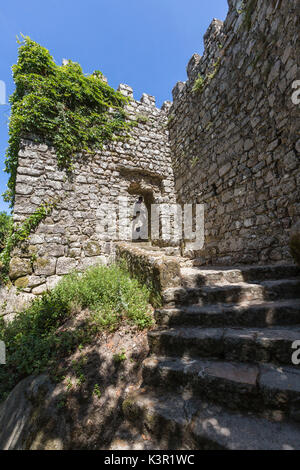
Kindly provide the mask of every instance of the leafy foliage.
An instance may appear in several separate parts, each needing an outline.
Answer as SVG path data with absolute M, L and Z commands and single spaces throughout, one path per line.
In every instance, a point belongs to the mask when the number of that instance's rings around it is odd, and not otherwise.
M 198 76 L 194 83 L 192 90 L 194 93 L 198 93 L 202 92 L 203 89 L 205 84 L 205 78 L 200 74 L 198 74 Z
M 7 212 L 0 212 L 0 252 L 4 249 L 5 243 L 7 238 L 11 231 L 12 225 L 12 217 L 7 214 L 5 213 Z
M 71 170 L 74 157 L 78 152 L 89 152 L 102 148 L 104 143 L 116 139 L 125 139 L 131 124 L 127 121 L 124 106 L 129 100 L 104 82 L 102 73 L 97 71 L 90 75 L 85 75 L 79 64 L 69 61 L 66 65 L 60 66 L 56 65 L 48 50 L 33 41 L 28 37 L 23 37 L 23 41 L 20 46 L 17 64 L 13 66 L 13 76 L 16 86 L 15 91 L 10 98 L 12 106 L 9 130 L 9 145 L 6 155 L 6 172 L 10 174 L 8 189 L 4 195 L 5 200 L 14 204 L 16 175 L 21 138 L 31 134 L 39 141 L 50 141 L 55 147 L 60 167 Z
M 0 276 L 0 280 L 6 280 L 8 273 L 12 250 L 16 247 L 23 241 L 27 239 L 31 232 L 35 230 L 39 224 L 46 216 L 50 214 L 54 205 L 49 203 L 44 203 L 36 209 L 36 211 L 30 216 L 19 226 L 13 227 L 12 221 L 9 222 L 2 250 L 0 254 L 0 267 L 1 271 Z
M 101 397 L 101 392 L 100 388 L 98 384 L 96 384 L 94 385 L 93 394 L 96 396 L 100 399 Z
M 149 311 L 149 293 L 147 289 L 139 285 L 137 280 L 130 278 L 129 274 L 121 267 L 113 266 L 108 267 L 100 266 L 89 269 L 82 275 L 75 273 L 67 275 L 52 291 L 44 293 L 41 297 L 37 299 L 25 310 L 17 315 L 12 322 L 5 325 L 0 317 L 0 340 L 5 341 L 7 353 L 7 364 L 0 367 L 0 403 L 20 380 L 31 374 L 39 374 L 50 369 L 55 370 L 58 360 L 70 354 L 78 348 L 95 340 L 95 336 L 99 331 L 104 329 L 115 330 L 121 322 L 127 321 L 141 329 L 148 327 L 152 324 L 152 318 Z M 80 323 L 80 327 L 68 328 L 66 322 L 80 309 L 85 309 L 89 311 L 85 317 L 85 321 Z M 80 368 L 82 363 L 73 365 L 80 380 L 84 380 Z

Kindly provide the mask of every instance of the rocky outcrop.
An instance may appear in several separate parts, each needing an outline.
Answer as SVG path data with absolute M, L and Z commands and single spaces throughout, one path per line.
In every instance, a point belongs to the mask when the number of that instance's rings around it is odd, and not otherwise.
M 114 333 L 103 333 L 90 345 L 76 352 L 51 369 L 50 375 L 44 374 L 37 377 L 30 376 L 21 381 L 0 406 L 0 450 L 40 450 L 95 449 L 108 448 L 122 429 L 123 421 L 122 406 L 126 393 L 137 386 L 141 379 L 141 364 L 148 353 L 147 337 L 145 333 L 125 325 Z M 72 328 L 81 324 L 80 313 L 71 323 Z M 125 439 L 131 439 L 129 434 Z
M 28 306 L 35 297 L 33 294 L 28 293 L 20 292 L 18 286 L 0 286 L 0 318 L 4 317 L 7 321 L 12 319 L 16 313 L 21 311 Z M 23 278 L 19 278 L 18 281 L 23 280 L 27 283 L 27 277 Z
M 1 405 L 0 412 L 0 449 L 5 450 L 12 450 L 37 449 L 42 448 L 46 450 L 62 450 L 67 439 L 70 433 L 68 429 L 65 417 L 60 411 L 57 405 L 57 399 L 62 392 L 62 387 L 56 388 L 47 375 L 42 375 L 38 377 L 28 377 L 18 384 L 5 402 Z

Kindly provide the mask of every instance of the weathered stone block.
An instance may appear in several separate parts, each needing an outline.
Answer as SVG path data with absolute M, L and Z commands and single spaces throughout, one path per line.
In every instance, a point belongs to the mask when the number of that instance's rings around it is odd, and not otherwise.
M 57 263 L 56 270 L 56 274 L 59 275 L 63 275 L 67 274 L 76 268 L 77 264 L 78 263 L 76 259 L 73 258 L 61 257 L 62 258 L 58 258 Z M 55 274 L 54 272 L 51 274 Z
M 101 254 L 101 249 L 100 244 L 94 241 L 91 241 L 87 243 L 84 248 L 85 255 L 89 257 L 90 256 L 96 256 Z
M 16 257 L 15 257 L 11 259 L 9 269 L 9 277 L 13 280 L 23 277 L 32 273 L 32 268 L 30 260 L 22 258 Z
M 12 320 L 16 313 L 22 310 L 28 306 L 33 299 L 34 295 L 22 292 L 18 292 L 17 287 L 13 286 L 9 288 L 5 286 L 0 287 L 0 317 L 4 315 L 6 320 Z
M 41 275 L 50 276 L 55 274 L 56 268 L 56 258 L 40 257 L 35 260 L 33 267 L 35 275 Z
M 40 295 L 46 291 L 47 289 L 47 284 L 45 283 L 43 284 L 42 284 L 32 289 L 32 293 L 35 295 Z
M 54 288 L 62 278 L 61 277 L 61 276 L 54 275 L 47 278 L 47 290 L 50 290 Z
M 108 257 L 106 256 L 97 256 L 93 257 L 88 257 L 84 258 L 79 262 L 77 268 L 75 268 L 79 271 L 83 271 L 90 267 L 98 265 L 107 265 L 108 263 Z
M 17 279 L 16 279 L 15 283 L 14 283 L 16 287 L 22 289 L 28 287 L 29 279 L 27 276 L 23 276 L 25 277 L 21 277 Z
M 32 275 L 28 277 L 28 282 L 27 287 L 29 288 L 33 288 L 38 286 L 44 283 L 45 281 L 45 277 L 41 276 L 38 276 Z

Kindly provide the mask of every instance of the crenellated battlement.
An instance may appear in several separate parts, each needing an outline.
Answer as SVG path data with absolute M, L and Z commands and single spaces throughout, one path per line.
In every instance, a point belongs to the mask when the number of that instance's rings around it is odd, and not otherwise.
M 220 48 L 224 45 L 225 37 L 223 30 L 223 22 L 217 19 L 213 19 L 204 36 L 204 52 L 202 57 L 197 53 L 193 54 L 187 65 L 187 75 L 188 79 L 187 82 L 178 82 L 174 87 L 172 91 L 173 99 L 175 102 L 179 99 L 184 91 L 186 86 L 188 87 L 193 84 L 199 75 L 205 77 L 209 72 L 215 63 L 222 55 Z
M 147 107 L 154 108 L 159 111 L 159 108 L 156 107 L 156 100 L 154 96 L 144 93 L 143 93 L 139 101 L 133 100 L 137 103 L 139 103 L 146 106 Z M 129 85 L 125 84 L 120 84 L 117 90 L 124 95 L 124 96 L 133 98 L 133 90 Z M 164 113 L 168 112 L 172 103 L 168 101 L 165 101 L 162 106 L 160 110 L 164 112 Z

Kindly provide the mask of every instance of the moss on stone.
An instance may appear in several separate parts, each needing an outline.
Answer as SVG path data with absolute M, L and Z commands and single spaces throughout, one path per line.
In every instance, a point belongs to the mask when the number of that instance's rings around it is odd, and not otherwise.
M 32 269 L 30 260 L 22 258 L 16 257 L 15 257 L 10 260 L 9 271 L 9 277 L 13 280 L 20 278 L 32 273 Z
M 96 256 L 101 254 L 101 248 L 97 242 L 96 242 L 90 241 L 92 242 L 88 242 L 85 247 L 85 252 L 87 256 Z
M 28 286 L 29 280 L 27 276 L 22 277 L 18 278 L 15 282 L 15 286 L 18 288 L 26 288 Z
M 37 258 L 35 262 L 36 267 L 41 268 L 45 267 L 49 265 L 49 260 L 48 258 L 44 258 L 40 257 L 41 258 Z
M 128 399 L 125 399 L 122 405 L 122 409 L 125 416 L 128 420 L 132 422 L 139 421 L 141 416 L 140 410 L 136 404 L 132 399 L 126 398 Z

